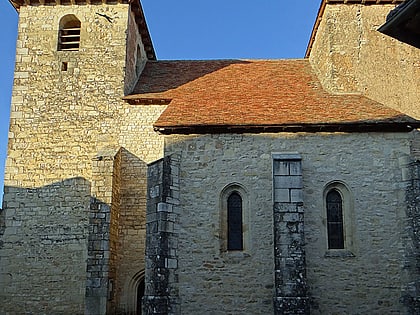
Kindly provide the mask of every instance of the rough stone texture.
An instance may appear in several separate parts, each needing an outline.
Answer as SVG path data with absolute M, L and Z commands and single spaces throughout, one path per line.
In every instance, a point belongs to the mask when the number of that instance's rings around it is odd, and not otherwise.
M 381 103 L 401 111 L 414 117 L 420 118 L 420 107 L 412 104 L 417 104 L 420 97 L 420 63 L 418 49 L 400 42 L 377 31 L 380 26 L 385 23 L 387 14 L 396 6 L 392 5 L 328 4 L 325 9 L 310 56 L 310 61 L 316 70 L 324 88 L 335 93 L 352 92 L 362 93 L 371 98 Z
M 143 43 L 142 44 L 140 33 L 138 32 L 132 31 L 127 33 L 127 42 L 126 65 L 126 70 L 125 85 L 124 90 L 126 95 L 133 91 L 134 86 L 135 86 L 140 75 L 146 63 L 147 58 Z M 128 28 L 135 31 L 138 27 L 135 23 L 135 17 L 134 12 L 130 11 L 128 22 L 129 24 Z
M 86 287 L 86 268 L 89 224 L 88 219 L 90 200 L 90 183 L 83 178 L 75 178 L 56 182 L 37 188 L 30 188 L 6 186 L 4 202 L 5 208 L 0 214 L 5 219 L 5 227 L 0 244 L 0 297 L 1 301 L 0 314 L 69 314 L 68 310 L 72 310 L 72 314 L 84 314 L 84 299 Z M 25 201 L 25 211 L 22 211 L 21 202 Z
M 179 223 L 178 217 L 179 197 L 179 160 L 174 156 L 168 156 L 163 159 L 156 162 L 150 165 L 148 171 L 148 190 L 147 223 L 146 269 L 144 307 L 145 314 L 158 314 L 162 315 L 171 314 L 181 314 L 178 295 L 178 245 Z
M 144 257 L 145 253 L 146 217 L 146 206 L 147 164 L 129 151 L 121 149 L 121 177 L 120 202 L 118 224 L 118 239 L 116 239 L 118 246 L 116 266 L 117 276 L 115 286 L 115 293 L 117 308 L 117 313 L 134 312 L 136 308 L 133 303 L 137 298 L 136 294 L 138 285 L 137 281 L 130 285 L 131 281 L 140 273 L 144 273 L 145 265 Z M 144 277 L 137 280 L 143 281 Z
M 307 285 L 305 251 L 304 222 L 304 214 L 302 184 L 302 172 L 301 159 L 300 155 L 294 154 L 273 154 L 273 178 L 274 200 L 273 215 L 274 213 L 274 245 L 275 273 L 275 291 L 274 304 L 275 314 L 309 314 L 309 299 L 307 293 Z M 277 191 L 281 192 L 278 197 Z
M 89 219 L 90 226 L 89 231 L 87 270 L 86 299 L 86 314 L 106 314 L 107 310 L 107 301 L 112 298 L 112 283 L 116 277 L 116 254 L 117 246 L 116 241 L 118 238 L 117 230 L 119 207 L 119 182 L 120 178 L 119 174 L 120 154 L 117 155 L 115 151 L 111 150 L 108 152 L 102 152 L 97 155 L 93 161 L 92 174 L 92 181 L 93 183 L 91 192 L 93 196 L 91 200 Z M 111 304 L 108 309 L 112 309 Z M 115 194 L 108 194 L 112 192 Z
M 87 314 L 136 312 L 136 291 L 144 272 L 146 187 L 147 164 L 163 157 L 163 138 L 153 131 L 152 125 L 166 107 L 162 105 L 133 106 L 122 101 L 121 97 L 132 89 L 144 65 L 145 53 L 128 4 L 42 5 L 21 7 L 16 55 L 16 67 L 11 112 L 8 154 L 6 165 L 4 205 L 0 211 L 0 314 Z M 297 134 L 175 136 L 167 138 L 166 154 L 179 166 L 160 174 L 179 174 L 179 185 L 161 191 L 167 200 L 158 203 L 149 222 L 164 239 L 148 248 L 166 251 L 165 260 L 150 252 L 154 258 L 148 267 L 156 273 L 147 279 L 146 292 L 160 292 L 146 297 L 146 306 L 155 305 L 154 313 L 193 314 L 202 313 L 273 314 L 276 294 L 274 246 L 272 152 L 298 152 L 302 155 L 303 194 L 292 195 L 305 203 L 307 278 L 313 314 L 363 314 L 418 313 L 419 287 L 418 165 L 410 157 L 410 151 L 418 156 L 420 145 L 410 148 L 411 135 L 394 133 L 346 134 Z M 418 117 L 419 68 L 417 51 L 375 32 L 391 6 L 328 6 L 312 51 L 311 60 L 326 88 L 334 92 L 363 92 L 370 97 Z M 332 181 L 344 182 L 351 189 L 351 254 L 327 252 L 323 190 Z M 222 189 L 233 183 L 248 193 L 245 252 L 225 252 L 220 207 Z M 77 15 L 82 25 L 79 52 L 57 52 L 58 20 L 67 13 Z M 298 305 L 303 300 L 281 297 L 276 302 Z M 96 13 L 110 15 L 112 23 Z M 67 71 L 62 71 L 62 63 L 67 63 Z
M 334 93 L 349 92 L 362 93 L 377 101 L 420 119 L 420 109 L 417 105 L 420 98 L 420 71 L 419 50 L 380 33 L 376 30 L 385 22 L 387 14 L 395 7 L 392 5 L 327 5 L 317 33 L 310 57 L 310 61 L 326 89 Z M 408 159 L 403 167 L 403 172 L 408 193 L 406 220 L 399 213 L 397 217 L 401 225 L 403 242 L 398 250 L 404 257 L 402 264 L 404 264 L 401 277 L 406 279 L 401 300 L 408 308 L 410 314 L 417 314 L 420 293 L 419 282 L 419 250 L 418 183 L 416 170 L 417 166 Z M 414 158 L 419 159 L 420 143 L 418 134 L 414 140 L 411 150 Z M 378 290 L 378 286 L 372 285 L 372 290 Z M 378 303 L 385 304 L 390 302 L 380 300 Z
M 144 269 L 146 181 L 146 164 L 162 157 L 163 140 L 153 131 L 152 124 L 166 107 L 161 105 L 133 106 L 121 101 L 125 91 L 129 91 L 140 73 L 144 55 L 135 51 L 144 49 L 139 40 L 137 25 L 133 23 L 128 4 L 108 4 L 104 5 L 76 5 L 22 6 L 20 10 L 14 86 L 12 98 L 8 153 L 6 164 L 4 206 L 1 212 L 0 244 L 0 312 L 15 314 L 27 312 L 58 314 L 75 314 L 85 312 L 86 283 L 95 287 L 100 281 L 101 295 L 105 299 L 106 276 L 95 282 L 90 272 L 109 272 L 113 285 L 108 307 L 123 311 L 135 309 L 137 303 L 130 285 Z M 75 14 L 81 22 L 81 39 L 79 52 L 57 51 L 59 19 L 66 14 Z M 101 246 L 106 244 L 116 255 L 109 257 L 109 271 L 95 265 L 102 257 L 88 258 L 93 252 L 88 249 L 89 234 L 92 246 L 95 241 L 91 236 L 96 232 L 103 233 L 104 238 Z M 119 162 L 115 159 L 107 165 L 107 172 L 98 177 L 91 160 L 110 149 L 115 154 L 121 146 L 125 148 L 120 153 Z M 51 240 L 47 253 L 43 254 L 45 245 L 39 242 L 39 235 L 55 238 L 63 223 L 69 229 L 62 235 L 69 235 L 69 239 L 59 243 Z M 83 204 L 83 211 L 78 210 L 73 218 L 68 214 L 73 204 Z M 64 187 L 65 202 L 54 194 L 61 182 Z M 109 218 L 111 209 L 118 211 L 118 223 Z M 86 182 L 81 190 L 74 178 L 82 178 Z M 96 13 L 105 14 L 113 18 L 112 23 Z M 67 71 L 61 71 L 63 62 L 67 62 Z M 90 184 L 94 188 L 88 192 L 84 191 Z M 61 280 L 49 282 L 48 277 Z M 13 217 L 19 217 L 19 223 L 14 222 Z M 115 168 L 125 176 L 117 175 Z M 94 223 L 104 219 L 104 224 Z M 74 183 L 74 187 L 68 187 L 69 183 Z M 58 216 L 49 216 L 51 212 Z
M 406 186 L 402 177 L 404 168 L 400 164 L 400 159 L 409 159 L 412 134 L 401 133 L 337 134 L 324 133 L 314 134 L 295 133 L 297 134 L 220 135 L 166 136 L 167 154 L 180 153 L 180 226 L 178 256 L 179 260 L 179 294 L 182 312 L 186 314 L 207 313 L 273 314 L 274 283 L 272 174 L 271 157 L 272 152 L 298 152 L 302 157 L 303 191 L 303 202 L 305 206 L 305 223 L 307 278 L 310 296 L 311 314 L 341 314 L 345 313 L 374 314 L 409 313 L 408 309 L 400 301 L 409 280 L 402 275 L 404 266 L 400 256 L 404 253 L 407 223 Z M 219 235 L 220 193 L 229 183 L 239 183 L 248 191 L 250 203 L 250 248 L 242 253 L 227 253 L 221 251 Z M 353 255 L 328 255 L 326 231 L 326 217 L 323 200 L 324 188 L 333 181 L 343 181 L 350 189 L 356 229 L 353 235 Z
M 415 161 L 404 159 L 401 162 L 403 169 L 403 180 L 406 184 L 408 189 L 407 200 L 407 216 L 405 224 L 406 228 L 406 234 L 403 240 L 405 251 L 403 258 L 403 266 L 402 277 L 405 281 L 405 285 L 402 289 L 403 293 L 400 301 L 406 305 L 410 314 L 420 314 L 420 281 L 419 277 L 420 263 L 420 212 L 419 208 L 420 190 L 420 164 L 418 160 Z

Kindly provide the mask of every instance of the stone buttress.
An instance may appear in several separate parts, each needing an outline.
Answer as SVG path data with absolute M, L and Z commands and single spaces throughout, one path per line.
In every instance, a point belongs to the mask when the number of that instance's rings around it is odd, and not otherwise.
M 274 302 L 275 314 L 309 314 L 309 302 L 307 294 L 307 287 L 305 253 L 304 222 L 304 214 L 302 190 L 302 175 L 301 158 L 299 154 L 273 154 L 274 203 L 274 235 L 275 269 L 275 295 Z
M 179 301 L 177 284 L 178 280 L 178 261 L 177 257 L 178 239 L 177 235 L 179 198 L 179 161 L 174 154 L 157 161 L 149 166 L 148 175 L 148 193 L 146 239 L 146 264 L 145 287 L 145 294 L 143 302 L 143 308 L 146 314 L 181 314 Z

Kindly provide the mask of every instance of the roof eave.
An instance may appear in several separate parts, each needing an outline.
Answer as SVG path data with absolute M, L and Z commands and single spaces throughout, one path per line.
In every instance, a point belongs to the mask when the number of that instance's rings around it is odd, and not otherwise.
M 131 0 L 127 1 L 131 4 L 131 8 L 135 15 L 136 24 L 138 25 L 138 29 L 141 36 L 142 40 L 147 56 L 148 60 L 157 60 L 156 54 L 154 49 L 153 44 L 149 30 L 146 21 L 142 6 L 141 5 L 140 0 Z M 123 1 L 125 0 L 118 0 Z
M 9 0 L 9 3 L 14 7 L 17 12 L 19 12 L 20 4 L 17 3 L 17 1 L 11 0 Z
M 209 134 L 232 133 L 281 133 L 285 132 L 289 133 L 304 132 L 312 133 L 319 132 L 409 132 L 417 128 L 420 128 L 420 121 L 416 121 L 414 122 L 358 122 L 340 123 L 300 124 L 268 125 L 191 125 L 167 126 L 156 124 L 154 126 L 154 130 L 159 133 L 167 135 L 174 134 Z

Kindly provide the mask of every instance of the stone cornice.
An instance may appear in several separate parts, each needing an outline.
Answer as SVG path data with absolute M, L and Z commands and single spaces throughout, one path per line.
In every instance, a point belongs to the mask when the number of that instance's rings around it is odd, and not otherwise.
M 25 6 L 34 6 L 47 5 L 51 6 L 56 5 L 77 5 L 100 4 L 127 4 L 131 2 L 128 0 L 8 0 L 14 6 L 17 11 L 19 11 L 20 7 Z

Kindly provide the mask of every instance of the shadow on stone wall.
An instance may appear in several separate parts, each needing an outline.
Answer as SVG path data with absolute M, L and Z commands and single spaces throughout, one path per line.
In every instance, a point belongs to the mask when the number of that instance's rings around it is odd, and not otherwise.
M 124 313 L 128 310 L 137 308 L 137 301 L 127 302 L 128 297 L 133 295 L 129 292 L 125 292 L 126 283 L 132 280 L 133 275 L 144 269 L 145 233 L 147 182 L 146 178 L 147 164 L 135 155 L 124 148 L 117 150 L 102 150 L 93 160 L 91 181 L 80 177 L 72 178 L 35 188 L 5 187 L 4 208 L 0 211 L 0 309 L 5 312 L 24 313 L 28 312 L 39 313 L 104 314 L 108 311 Z
M 76 314 L 84 314 L 84 301 L 86 282 L 86 267 L 89 231 L 89 217 L 91 198 L 90 193 L 91 183 L 84 178 L 79 177 L 56 182 L 42 187 L 34 188 L 5 187 L 4 202 L 4 208 L 0 214 L 3 227 L 0 237 L 0 303 L 2 312 L 21 313 L 63 313 L 67 310 L 71 310 Z
M 133 279 L 139 274 L 144 274 L 145 264 L 146 222 L 147 182 L 147 163 L 125 148 L 121 148 L 119 152 L 119 157 L 114 163 L 114 173 L 113 192 L 112 213 L 118 212 L 118 216 L 111 216 L 119 219 L 111 225 L 111 231 L 117 230 L 111 234 L 111 256 L 115 256 L 110 262 L 110 268 L 115 270 L 114 276 L 110 273 L 114 280 L 111 299 L 107 309 L 118 314 L 136 314 L 137 309 L 139 309 L 137 291 L 139 285 L 133 285 Z

